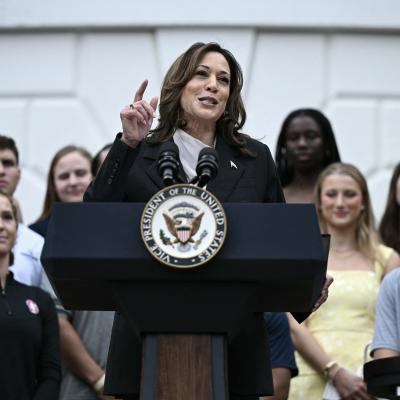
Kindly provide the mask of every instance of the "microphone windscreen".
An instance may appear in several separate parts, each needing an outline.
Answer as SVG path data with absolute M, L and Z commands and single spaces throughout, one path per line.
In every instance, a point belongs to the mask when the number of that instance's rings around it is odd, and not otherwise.
M 207 156 L 215 157 L 215 158 L 218 164 L 218 154 L 214 148 L 210 147 L 205 147 L 199 152 L 198 161 L 200 161 L 204 156 L 208 157 Z
M 178 174 L 179 166 L 179 150 L 176 144 L 172 141 L 168 141 L 161 144 L 158 157 L 157 168 L 159 174 L 166 186 L 172 185 L 176 180 Z
M 176 154 L 177 157 L 179 154 L 179 150 L 177 145 L 172 141 L 167 141 L 163 143 L 162 143 L 160 147 L 159 154 L 160 155 L 165 152 L 172 152 Z

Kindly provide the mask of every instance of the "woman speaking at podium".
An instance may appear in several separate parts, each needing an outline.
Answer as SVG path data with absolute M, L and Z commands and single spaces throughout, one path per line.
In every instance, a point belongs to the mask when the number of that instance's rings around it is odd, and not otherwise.
M 162 142 L 173 141 L 178 146 L 181 164 L 181 179 L 188 182 L 194 177 L 199 152 L 205 147 L 214 147 L 218 154 L 219 166 L 217 177 L 206 187 L 223 202 L 284 202 L 284 198 L 273 160 L 267 146 L 240 132 L 246 120 L 246 114 L 241 95 L 243 80 L 241 68 L 231 53 L 215 43 L 195 43 L 173 62 L 164 79 L 160 97 L 158 125 L 150 131 L 158 101 L 154 96 L 148 103 L 143 97 L 147 84 L 146 79 L 138 88 L 133 103 L 121 110 L 122 131 L 117 137 L 99 173 L 85 194 L 85 201 L 115 201 L 146 202 L 163 187 L 156 183 L 161 181 L 157 175 L 157 157 Z M 262 314 L 255 314 L 251 326 L 247 326 L 228 346 L 228 362 L 230 399 L 256 399 L 260 396 L 272 394 L 272 383 L 268 344 Z M 120 315 L 114 321 L 112 342 L 110 348 L 105 392 L 126 399 L 136 399 L 139 393 L 141 352 L 140 343 L 134 343 L 127 324 Z

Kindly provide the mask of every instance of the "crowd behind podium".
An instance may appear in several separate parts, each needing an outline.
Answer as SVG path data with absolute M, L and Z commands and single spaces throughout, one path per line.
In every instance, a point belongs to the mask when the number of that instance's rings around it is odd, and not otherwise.
M 366 179 L 357 167 L 341 160 L 331 123 L 320 110 L 304 108 L 291 112 L 283 122 L 278 138 L 275 160 L 287 203 L 315 203 L 322 231 L 331 235 L 331 246 L 327 270 L 335 278 L 328 300 L 302 324 L 298 324 L 290 314 L 266 312 L 265 319 L 269 331 L 275 396 L 262 399 L 316 399 L 327 398 L 370 399 L 360 373 L 363 363 L 371 357 L 384 357 L 400 355 L 400 264 L 400 164 L 394 168 L 385 211 L 382 219 L 376 228 Z M 93 157 L 86 149 L 72 144 L 61 149 L 55 154 L 49 167 L 46 190 L 42 212 L 36 221 L 23 221 L 23 211 L 19 206 L 24 199 L 13 198 L 20 176 L 18 149 L 11 132 L 4 132 L 0 137 L 0 244 L 2 297 L 0 303 L 0 393 L 8 393 L 9 398 L 56 399 L 113 399 L 103 393 L 105 368 L 114 312 L 66 310 L 55 294 L 40 264 L 40 255 L 54 202 L 80 202 L 89 184 L 100 168 L 112 144 L 107 144 Z M 28 362 L 23 351 L 11 355 L 7 350 L 17 335 L 12 333 L 22 328 L 11 317 L 14 298 L 8 298 L 8 288 L 13 288 L 14 281 L 24 287 L 42 288 L 44 292 L 30 294 L 26 300 L 26 309 L 30 317 L 42 316 L 42 307 L 51 316 L 46 321 L 48 327 L 31 335 L 28 326 L 24 341 L 35 343 Z M 15 219 L 18 226 L 9 269 L 5 258 L 9 252 L 2 232 L 8 232 L 7 218 Z M 29 395 L 12 396 L 13 391 Z M 13 365 L 13 370 L 8 370 L 7 365 Z M 51 308 L 47 302 L 52 297 Z

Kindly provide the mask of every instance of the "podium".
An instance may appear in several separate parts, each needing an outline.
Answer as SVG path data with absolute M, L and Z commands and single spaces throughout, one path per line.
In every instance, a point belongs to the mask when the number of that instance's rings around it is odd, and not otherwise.
M 233 338 L 248 316 L 254 313 L 268 311 L 288 311 L 306 314 L 311 310 L 320 293 L 326 274 L 327 255 L 321 237 L 314 205 L 304 205 L 227 203 L 223 205 L 227 216 L 227 236 L 222 250 L 205 265 L 190 269 L 174 269 L 161 264 L 151 257 L 141 239 L 139 223 L 144 203 L 90 203 L 68 204 L 59 203 L 55 206 L 49 226 L 41 260 L 55 290 L 66 308 L 78 310 L 119 310 L 129 323 L 135 335 L 144 341 L 141 393 L 141 399 L 150 400 L 162 398 L 227 399 L 226 342 Z M 175 397 L 166 395 L 173 390 Z

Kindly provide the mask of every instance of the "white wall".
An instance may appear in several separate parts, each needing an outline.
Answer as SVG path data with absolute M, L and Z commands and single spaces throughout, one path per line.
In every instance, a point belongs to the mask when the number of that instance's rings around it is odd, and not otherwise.
M 244 94 L 248 115 L 245 131 L 274 148 L 279 125 L 288 112 L 298 107 L 318 107 L 325 111 L 333 123 L 343 160 L 353 162 L 367 174 L 377 215 L 382 213 L 392 166 L 400 160 L 400 2 L 393 0 L 337 0 L 332 2 L 283 0 L 245 2 L 222 0 L 210 5 L 174 0 L 167 2 L 159 0 L 143 5 L 133 1 L 55 0 L 30 1 L 0 0 L 0 132 L 15 137 L 21 151 L 23 178 L 17 192 L 27 223 L 32 221 L 39 215 L 44 195 L 45 177 L 50 159 L 56 150 L 69 143 L 81 144 L 94 153 L 106 142 L 112 141 L 119 128 L 119 109 L 130 102 L 136 88 L 144 78 L 149 78 L 148 96 L 158 95 L 163 75 L 173 59 L 195 41 L 218 41 L 233 52 L 243 67 L 245 82 Z

